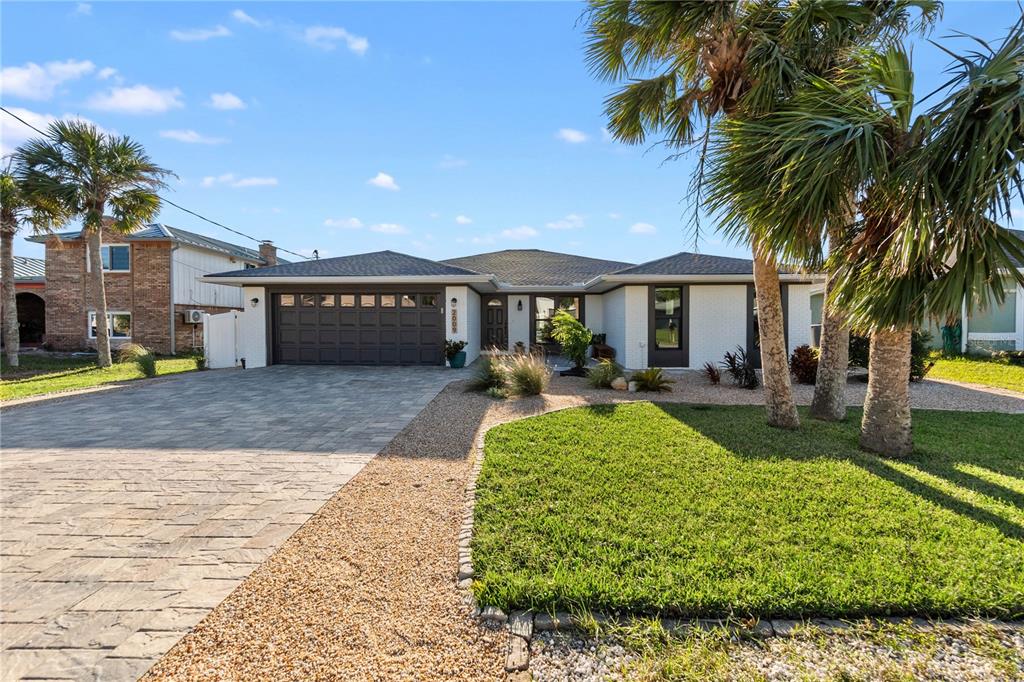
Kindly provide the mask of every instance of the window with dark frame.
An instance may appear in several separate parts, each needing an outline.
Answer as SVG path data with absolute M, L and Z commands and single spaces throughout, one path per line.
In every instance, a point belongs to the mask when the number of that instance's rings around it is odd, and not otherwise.
M 416 299 L 414 295 L 402 295 L 400 305 L 404 308 L 416 308 Z
M 361 294 L 360 297 L 360 307 L 369 308 L 376 307 L 376 296 L 373 294 Z
M 655 344 L 657 349 L 678 349 L 682 347 L 682 290 L 678 288 L 659 288 L 655 288 Z
M 130 245 L 105 245 L 101 246 L 102 270 L 109 272 L 130 272 Z
M 355 307 L 356 302 L 354 294 L 339 294 L 339 303 L 340 307 Z
M 311 307 L 315 306 L 316 298 L 315 294 L 301 294 L 300 296 L 301 306 L 306 307 Z
M 579 304 L 579 297 L 571 296 L 535 296 L 535 344 L 549 344 L 554 342 L 551 336 L 551 320 L 559 310 L 564 311 L 579 319 L 580 315 Z
M 320 294 L 320 307 L 335 307 L 335 294 Z
M 280 305 L 286 307 L 291 307 L 295 305 L 295 296 L 292 294 L 280 294 Z
M 392 308 L 396 307 L 396 295 L 392 294 L 382 294 L 380 298 L 381 298 L 380 307 Z
M 423 307 L 437 307 L 437 296 L 433 294 L 424 294 L 420 296 L 420 305 Z

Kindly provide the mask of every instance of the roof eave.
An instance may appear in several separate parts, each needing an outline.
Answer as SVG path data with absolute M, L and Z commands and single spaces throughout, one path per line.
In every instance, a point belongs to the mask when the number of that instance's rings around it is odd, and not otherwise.
M 753 274 L 615 274 L 611 274 L 602 278 L 604 282 L 621 284 L 636 283 L 676 283 L 699 282 L 718 282 L 729 283 L 753 281 Z M 779 273 L 779 280 L 785 282 L 811 282 L 824 279 L 824 275 L 813 273 Z
M 207 283 L 246 286 L 260 286 L 264 284 L 334 284 L 338 285 L 349 284 L 450 284 L 493 283 L 491 278 L 479 275 L 449 275 L 385 276 L 290 276 L 256 275 L 248 276 L 242 275 L 228 276 L 206 275 L 199 280 Z

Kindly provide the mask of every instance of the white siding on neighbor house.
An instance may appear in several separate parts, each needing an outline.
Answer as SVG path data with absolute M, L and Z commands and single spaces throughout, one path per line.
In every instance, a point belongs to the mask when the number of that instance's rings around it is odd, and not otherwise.
M 604 333 L 603 312 L 603 295 L 585 295 L 584 310 L 585 318 L 583 321 L 587 328 L 596 334 Z
M 525 348 L 529 349 L 531 345 L 530 334 L 530 295 L 508 295 L 508 350 L 514 350 L 516 342 L 521 342 Z M 522 310 L 518 310 L 521 303 Z
M 725 352 L 732 351 L 738 346 L 746 346 L 747 321 L 747 286 L 743 284 L 723 285 L 694 285 L 689 287 L 689 367 L 700 368 L 707 362 L 720 363 Z
M 237 353 L 239 361 L 244 357 L 247 368 L 265 367 L 267 363 L 267 348 L 266 344 L 267 334 L 267 296 L 264 287 L 242 287 L 241 292 L 242 299 L 249 302 L 254 298 L 258 299 L 257 306 L 245 305 L 238 315 L 237 328 Z
M 224 255 L 180 245 L 172 253 L 173 300 L 175 304 L 199 307 L 204 306 L 216 306 L 242 308 L 243 302 L 242 292 L 240 287 L 212 284 L 200 281 L 201 277 L 208 274 L 242 269 L 246 266 L 242 261 L 234 260 Z
M 466 348 L 467 356 L 467 364 L 471 363 L 479 356 L 481 349 L 481 299 L 479 294 L 474 290 L 467 287 L 467 312 L 466 316 L 467 328 L 467 340 L 468 344 Z
M 788 350 L 791 355 L 796 346 L 807 345 L 812 344 L 811 317 L 811 306 L 810 301 L 813 284 L 790 284 L 787 288 L 788 292 L 787 315 Z
M 602 295 L 602 315 L 604 331 L 607 344 L 616 350 L 616 360 L 621 364 L 624 360 L 624 350 L 626 346 L 626 294 L 624 286 Z

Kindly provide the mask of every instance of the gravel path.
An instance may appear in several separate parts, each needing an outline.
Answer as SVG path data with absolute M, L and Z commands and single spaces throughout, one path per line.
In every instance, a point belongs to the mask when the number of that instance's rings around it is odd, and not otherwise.
M 464 489 L 471 467 L 476 435 L 496 424 L 572 406 L 652 398 L 652 394 L 630 394 L 590 389 L 582 379 L 556 377 L 545 396 L 503 401 L 464 392 L 464 382 L 453 383 L 440 394 L 374 459 L 149 672 L 145 679 L 214 679 L 283 678 L 496 680 L 502 677 L 507 634 L 478 626 L 456 585 L 457 541 Z M 914 407 L 1015 412 L 1024 412 L 1024 400 L 926 380 L 912 387 Z M 698 372 L 679 374 L 673 392 L 656 396 L 658 400 L 726 404 L 757 404 L 762 393 L 727 386 L 709 387 Z M 852 381 L 848 389 L 850 405 L 860 404 L 866 386 Z M 811 387 L 796 386 L 797 402 L 810 403 Z

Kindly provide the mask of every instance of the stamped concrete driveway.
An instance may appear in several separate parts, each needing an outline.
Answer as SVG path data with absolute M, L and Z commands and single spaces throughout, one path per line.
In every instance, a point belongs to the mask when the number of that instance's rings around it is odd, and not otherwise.
M 0 427 L 0 665 L 2 679 L 135 679 L 189 630 L 351 478 L 447 384 L 462 373 L 436 368 L 275 367 L 196 373 L 161 382 L 5 410 Z

